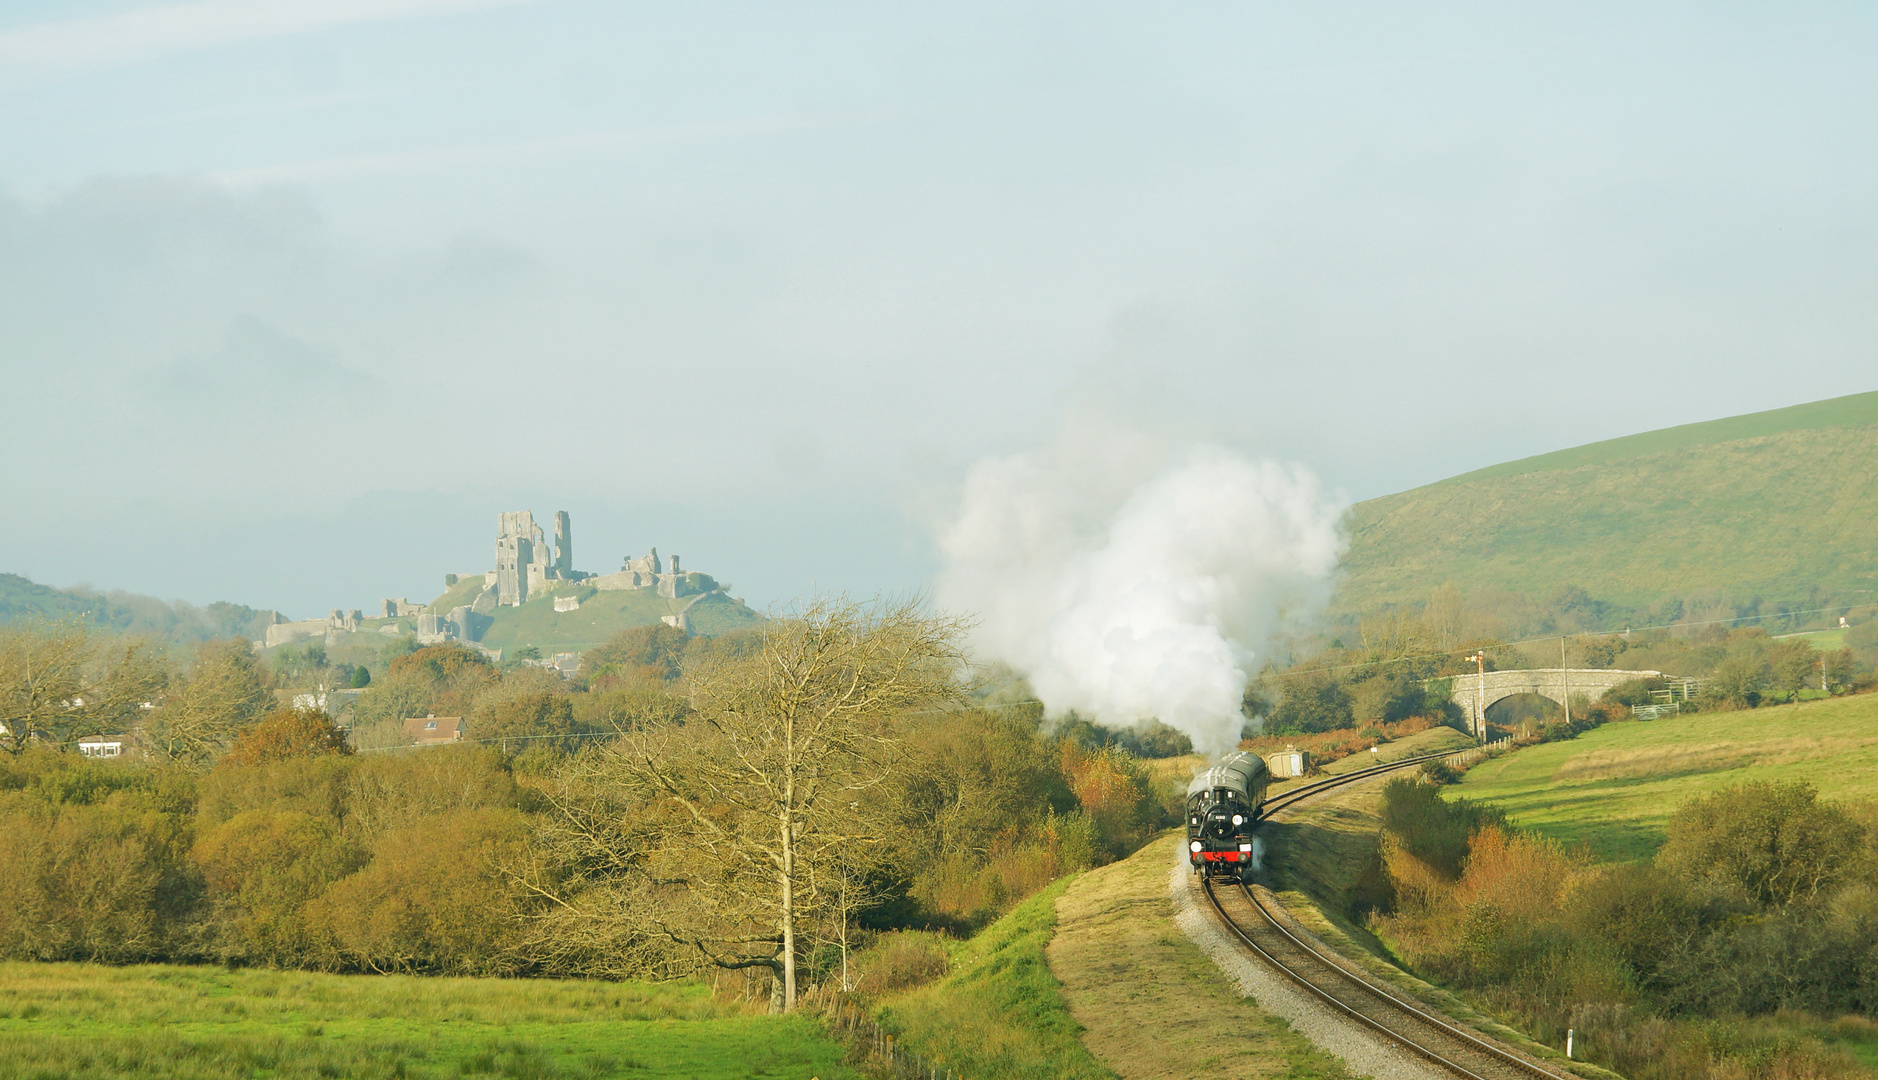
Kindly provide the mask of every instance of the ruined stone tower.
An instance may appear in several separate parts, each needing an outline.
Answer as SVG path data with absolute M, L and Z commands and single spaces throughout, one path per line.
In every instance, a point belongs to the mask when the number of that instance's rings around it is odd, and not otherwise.
M 497 602 L 499 606 L 518 606 L 524 602 L 531 588 L 539 588 L 547 569 L 547 550 L 542 530 L 535 524 L 530 511 L 502 512 L 498 516 L 498 535 L 496 543 Z
M 557 512 L 555 518 L 555 548 L 551 550 L 541 527 L 535 523 L 530 510 L 499 513 L 496 546 L 497 606 L 520 606 L 531 592 L 541 589 L 551 580 L 576 580 L 582 576 L 573 570 L 570 516 L 565 510 Z
M 564 580 L 571 580 L 574 576 L 570 515 L 564 510 L 555 513 L 555 552 L 554 567 L 556 572 L 555 576 Z

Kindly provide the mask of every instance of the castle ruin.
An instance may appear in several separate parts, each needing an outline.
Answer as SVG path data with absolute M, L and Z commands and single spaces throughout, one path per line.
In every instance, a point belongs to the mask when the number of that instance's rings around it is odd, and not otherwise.
M 578 580 L 585 576 L 572 569 L 571 519 L 565 510 L 555 514 L 555 549 L 551 552 L 541 527 L 535 523 L 531 511 L 499 513 L 496 546 L 496 606 L 520 606 L 531 592 L 539 591 L 551 580 Z
M 321 636 L 329 649 L 338 635 L 360 632 L 364 621 L 387 620 L 375 630 L 396 636 L 401 619 L 414 619 L 417 641 L 424 646 L 456 641 L 475 648 L 498 607 L 519 607 L 534 597 L 552 592 L 551 583 L 576 583 L 600 591 L 651 589 L 661 598 L 676 599 L 715 592 L 719 585 L 707 575 L 682 572 L 678 555 L 663 560 L 655 547 L 644 556 L 626 557 L 617 573 L 593 574 L 574 569 L 570 514 L 563 510 L 554 514 L 552 546 L 529 510 L 498 513 L 494 570 L 483 574 L 483 587 L 471 603 L 455 605 L 447 614 L 430 613 L 427 605 L 412 603 L 404 597 L 383 600 L 368 611 L 333 609 L 327 618 L 290 622 L 276 612 L 256 647 L 267 648 Z M 564 592 L 553 601 L 556 613 L 577 611 L 586 592 L 576 596 Z M 682 615 L 662 617 L 667 624 L 689 629 L 689 621 Z M 446 574 L 446 587 L 455 587 L 460 578 Z

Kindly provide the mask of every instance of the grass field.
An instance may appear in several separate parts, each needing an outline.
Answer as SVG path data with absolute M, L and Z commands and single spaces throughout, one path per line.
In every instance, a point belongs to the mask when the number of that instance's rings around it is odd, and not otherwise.
M 1836 651 L 1845 647 L 1845 639 L 1846 631 L 1841 629 L 1830 629 L 1825 630 L 1776 635 L 1780 640 L 1804 640 L 1809 642 L 1817 649 L 1823 652 Z
M 1602 726 L 1572 740 L 1535 746 L 1482 764 L 1469 771 L 1457 794 L 1505 808 L 1517 825 L 1570 844 L 1584 843 L 1601 860 L 1648 858 L 1662 844 L 1669 816 L 1687 798 L 1746 780 L 1803 780 L 1814 784 L 1825 799 L 1865 800 L 1878 795 L 1878 695 L 1862 695 L 1736 712 L 1699 714 L 1647 722 L 1633 721 Z
M 704 986 L 558 981 L 359 976 L 200 967 L 0 963 L 0 1077 L 62 1078 L 407 1077 L 611 1078 L 854 1077 L 840 1062 L 842 1051 L 810 1018 L 763 1016 L 712 998 Z

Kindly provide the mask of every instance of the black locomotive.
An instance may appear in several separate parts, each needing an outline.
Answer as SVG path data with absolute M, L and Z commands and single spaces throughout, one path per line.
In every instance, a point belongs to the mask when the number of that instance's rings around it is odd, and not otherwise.
M 1237 876 L 1242 867 L 1249 867 L 1253 859 L 1253 832 L 1272 777 L 1264 760 L 1256 754 L 1240 751 L 1227 755 L 1194 779 L 1187 791 L 1188 847 L 1191 868 L 1210 876 L 1223 874 Z

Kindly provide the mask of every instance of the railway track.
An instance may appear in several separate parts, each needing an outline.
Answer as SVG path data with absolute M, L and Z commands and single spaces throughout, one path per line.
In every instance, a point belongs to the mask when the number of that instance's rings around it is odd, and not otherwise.
M 1210 905 L 1231 933 L 1249 950 L 1313 998 L 1392 1043 L 1455 1075 L 1473 1080 L 1578 1080 L 1575 1076 L 1548 1067 L 1455 1024 L 1409 998 L 1376 983 L 1352 969 L 1349 962 L 1320 947 L 1293 926 L 1288 916 L 1267 889 L 1241 881 L 1231 888 L 1217 886 L 1212 879 L 1201 880 Z M 1291 791 L 1267 802 L 1266 818 L 1334 788 L 1452 754 L 1424 755 L 1358 770 Z

